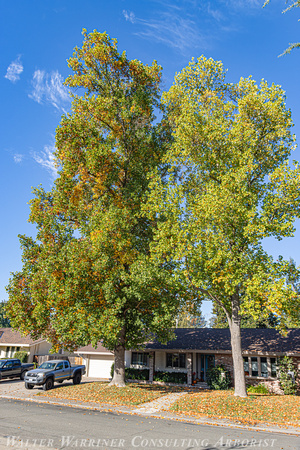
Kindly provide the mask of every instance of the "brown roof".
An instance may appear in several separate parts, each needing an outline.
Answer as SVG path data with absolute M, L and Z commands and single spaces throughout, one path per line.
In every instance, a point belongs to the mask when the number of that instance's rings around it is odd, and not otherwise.
M 208 351 L 219 351 L 231 352 L 230 332 L 229 329 L 197 328 L 199 329 L 189 329 L 179 328 L 174 330 L 175 335 L 175 339 L 170 341 L 164 345 L 155 340 L 146 344 L 147 349 L 189 350 Z M 300 329 L 289 329 L 286 338 L 280 334 L 276 329 L 241 329 L 242 343 L 242 348 L 243 352 L 250 352 L 261 353 L 265 352 L 276 353 L 300 353 Z
M 83 347 L 78 348 L 76 352 L 74 353 L 104 353 L 111 354 L 112 352 L 104 347 L 103 346 L 101 342 L 102 341 L 99 341 L 96 348 L 94 347 L 90 344 Z
M 175 335 L 175 339 L 170 341 L 165 345 L 155 340 L 146 344 L 146 349 L 161 350 L 186 350 L 218 352 L 222 351 L 231 353 L 230 334 L 229 329 L 218 329 L 208 328 L 190 329 L 179 328 L 174 330 Z M 300 354 L 300 329 L 290 329 L 285 337 L 280 334 L 276 329 L 241 329 L 242 341 L 242 348 L 243 352 L 264 353 L 287 353 Z M 10 328 L 0 328 L 0 345 L 6 344 L 25 345 L 33 345 L 45 339 L 34 340 L 27 336 L 22 336 L 19 332 L 15 331 Z M 111 354 L 112 352 L 105 348 L 99 340 L 96 348 L 90 344 L 79 348 L 75 353 L 104 353 Z
M 17 345 L 30 345 L 28 346 L 35 344 L 44 340 L 44 339 L 33 340 L 30 336 L 22 336 L 19 332 L 14 330 L 11 328 L 0 328 L 0 345 L 14 344 Z

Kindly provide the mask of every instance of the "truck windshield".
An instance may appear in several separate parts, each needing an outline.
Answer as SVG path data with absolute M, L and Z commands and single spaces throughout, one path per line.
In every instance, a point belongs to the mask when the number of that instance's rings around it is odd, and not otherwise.
M 49 370 L 55 369 L 56 363 L 53 363 L 46 362 L 42 363 L 39 367 L 39 369 L 51 369 Z
M 3 367 L 4 363 L 5 365 L 6 360 L 2 361 L 0 359 L 0 368 Z

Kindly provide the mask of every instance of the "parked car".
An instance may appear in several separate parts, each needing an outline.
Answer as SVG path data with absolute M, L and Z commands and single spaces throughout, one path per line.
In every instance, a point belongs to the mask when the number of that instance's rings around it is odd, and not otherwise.
M 26 389 L 31 389 L 35 386 L 43 386 L 43 390 L 48 390 L 53 388 L 55 382 L 61 383 L 65 380 L 71 380 L 72 378 L 73 384 L 79 384 L 83 375 L 84 375 L 86 370 L 84 365 L 79 365 L 71 366 L 68 360 L 51 360 L 41 364 L 37 369 L 31 370 L 26 373 L 24 380 Z
M 0 359 L 0 379 L 7 378 L 15 378 L 17 377 L 23 380 L 27 371 L 34 368 L 34 364 L 30 363 L 22 364 L 20 360 L 18 359 Z

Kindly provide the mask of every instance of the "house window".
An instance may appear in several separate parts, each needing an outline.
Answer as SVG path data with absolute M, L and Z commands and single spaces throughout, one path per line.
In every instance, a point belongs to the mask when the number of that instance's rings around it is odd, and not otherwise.
M 268 370 L 267 359 L 266 357 L 262 357 L 260 358 L 261 366 L 261 377 L 263 377 L 267 378 L 268 376 Z
M 277 375 L 277 367 L 276 358 L 270 358 L 271 372 L 271 377 L 276 377 Z
M 243 357 L 244 365 L 244 371 L 246 376 L 259 377 L 266 378 L 271 377 L 276 378 L 277 374 L 276 369 L 276 358 L 262 357 Z
M 249 362 L 248 357 L 245 357 L 243 358 L 244 362 L 244 369 L 245 375 L 248 375 L 249 377 Z
M 9 356 L 10 351 L 10 347 L 8 347 L 10 346 L 6 347 L 6 351 L 5 356 L 7 359 Z
M 148 366 L 148 361 L 149 353 L 141 352 L 132 352 L 132 365 L 139 365 Z
M 257 357 L 251 357 L 251 368 L 252 376 L 253 376 L 257 377 L 258 375 L 258 362 Z
M 166 367 L 169 368 L 186 368 L 186 354 L 184 353 L 167 353 L 166 356 Z

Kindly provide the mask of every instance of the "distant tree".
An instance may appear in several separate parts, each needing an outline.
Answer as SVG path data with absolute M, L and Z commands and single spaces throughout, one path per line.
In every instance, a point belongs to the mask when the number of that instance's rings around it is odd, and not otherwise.
M 295 0 L 297 1 L 291 0 L 287 0 L 284 2 L 288 5 L 287 8 L 283 10 L 284 13 L 291 10 L 293 8 L 300 7 L 300 0 Z M 291 43 L 288 48 L 284 51 L 282 55 L 290 53 L 293 49 L 298 48 L 300 48 L 300 42 L 296 42 L 298 43 Z M 264 8 L 269 2 L 270 4 L 270 0 L 266 0 L 263 6 Z
M 217 304 L 213 304 L 212 315 L 210 319 L 209 324 L 211 328 L 229 328 L 229 326 L 227 318 L 225 313 L 222 308 L 218 305 Z
M 5 306 L 6 308 L 6 303 L 5 301 L 1 301 L 0 304 L 0 327 L 10 327 L 10 323 L 9 319 L 6 315 Z
M 241 314 L 241 328 L 275 328 L 279 325 L 279 321 L 273 313 L 269 313 L 266 318 L 264 314 L 260 317 L 253 318 L 251 315 L 245 315 Z M 228 319 L 227 321 L 226 315 L 222 308 L 215 304 L 214 303 L 213 310 L 213 315 L 210 320 L 210 326 L 213 328 L 229 328 Z
M 289 261 L 289 266 L 287 278 L 287 284 L 291 286 L 295 293 L 296 292 L 300 297 L 300 276 L 299 271 L 294 260 L 291 257 Z
M 289 285 L 293 290 L 297 296 L 299 304 L 300 302 L 300 275 L 299 268 L 296 267 L 296 265 L 295 261 L 291 258 L 290 257 L 289 264 L 288 273 L 286 279 L 287 285 Z M 300 327 L 300 314 L 297 318 L 297 315 L 294 320 L 290 320 L 289 326 L 292 327 Z
M 194 304 L 190 307 L 185 303 L 178 315 L 176 319 L 176 328 L 204 328 L 207 326 L 207 322 L 202 312 L 200 307 L 198 305 Z

